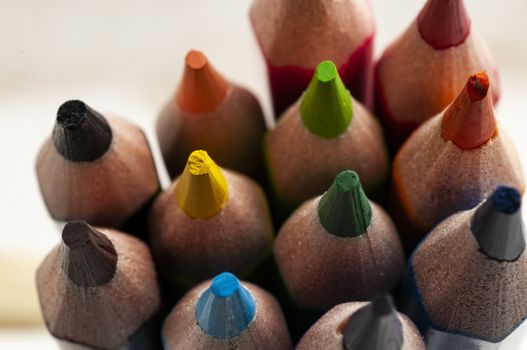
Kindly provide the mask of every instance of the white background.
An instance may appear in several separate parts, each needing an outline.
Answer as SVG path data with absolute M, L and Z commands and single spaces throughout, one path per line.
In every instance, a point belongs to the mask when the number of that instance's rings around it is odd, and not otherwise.
M 162 104 L 172 95 L 181 75 L 184 55 L 191 48 L 203 50 L 218 70 L 228 78 L 249 87 L 258 95 L 269 117 L 270 111 L 264 66 L 249 26 L 248 15 L 249 0 L 189 0 L 153 1 L 114 0 L 99 1 L 59 0 L 0 0 L 0 153 L 2 164 L 0 175 L 0 210 L 2 221 L 0 236 L 0 262 L 7 261 L 0 269 L 0 303 L 5 301 L 8 290 L 22 295 L 29 294 L 26 304 L 36 310 L 37 304 L 34 288 L 34 270 L 44 255 L 58 241 L 59 236 L 42 203 L 34 174 L 34 161 L 40 144 L 50 133 L 58 106 L 67 99 L 82 99 L 97 110 L 113 112 L 135 121 L 146 130 L 157 156 L 158 150 L 153 134 L 154 120 Z M 512 135 L 527 165 L 527 141 L 525 137 L 527 84 L 527 52 L 525 14 L 527 10 L 527 1 L 466 0 L 475 27 L 489 42 L 501 69 L 503 93 L 498 111 L 501 122 Z M 377 50 L 378 55 L 390 40 L 402 32 L 423 5 L 424 0 L 373 0 L 378 29 Z M 0 327 L 0 349 L 54 349 L 55 345 L 42 326 L 22 329 Z M 521 330 L 513 335 L 504 349 L 517 349 L 526 331 Z M 20 282 L 6 283 L 6 268 L 16 269 Z M 158 163 L 165 185 L 167 180 L 162 164 Z

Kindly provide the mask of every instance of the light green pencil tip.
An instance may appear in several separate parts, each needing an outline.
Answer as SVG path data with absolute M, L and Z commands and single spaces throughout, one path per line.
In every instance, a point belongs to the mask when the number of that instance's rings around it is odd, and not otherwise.
M 319 202 L 318 211 L 319 218 L 322 225 L 329 233 L 342 237 L 355 237 L 364 234 L 371 223 L 372 217 L 372 207 L 362 188 L 358 174 L 353 171 L 346 170 L 340 173 L 335 179 L 333 183 L 326 193 L 322 196 Z
M 301 101 L 300 110 L 301 116 L 305 126 L 314 134 L 324 138 L 335 138 L 344 132 L 348 127 L 352 118 L 352 104 L 350 95 L 343 83 L 333 62 L 329 61 L 322 61 L 316 68 L 315 73 Z

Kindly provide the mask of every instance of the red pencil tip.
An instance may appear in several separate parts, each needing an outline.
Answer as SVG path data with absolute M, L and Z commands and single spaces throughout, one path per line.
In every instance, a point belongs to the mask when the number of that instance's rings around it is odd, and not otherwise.
M 461 92 L 454 102 L 446 109 L 443 115 L 441 136 L 446 141 L 451 141 L 462 149 L 467 150 L 476 148 L 484 144 L 493 137 L 496 131 L 496 122 L 492 105 L 492 99 L 487 97 L 490 84 L 487 74 L 484 72 L 472 75 L 468 80 L 466 86 Z
M 204 113 L 213 111 L 223 100 L 227 92 L 228 85 L 224 78 L 216 71 L 208 61 L 205 55 L 201 51 L 191 50 L 186 56 L 184 74 L 176 95 L 177 102 L 182 110 L 193 113 Z
M 486 97 L 490 84 L 489 78 L 485 71 L 475 74 L 470 77 L 467 83 L 467 92 L 470 98 L 474 101 L 478 101 Z
M 471 22 L 464 4 L 464 0 L 429 0 L 419 14 L 418 19 L 418 29 L 423 39 L 433 47 L 439 50 L 444 49 L 461 44 L 466 38 L 470 31 Z

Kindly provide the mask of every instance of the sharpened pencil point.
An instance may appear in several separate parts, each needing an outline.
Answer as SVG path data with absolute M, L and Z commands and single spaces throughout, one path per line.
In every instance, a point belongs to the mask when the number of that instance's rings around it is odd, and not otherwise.
M 514 261 L 522 254 L 525 248 L 524 226 L 521 213 L 521 196 L 518 190 L 514 188 L 503 186 L 499 186 L 494 192 L 491 197 L 484 202 L 476 211 L 471 223 L 471 229 L 474 236 L 478 242 L 481 251 L 490 258 L 500 261 Z
M 176 200 L 179 207 L 189 216 L 194 219 L 204 219 L 209 218 L 217 214 L 228 200 L 228 188 L 226 180 L 221 169 L 209 156 L 206 151 L 198 150 L 193 152 L 189 157 L 185 169 L 177 181 L 175 191 Z
M 470 31 L 471 22 L 464 4 L 464 0 L 429 0 L 421 11 L 418 17 L 418 29 L 423 39 L 434 48 L 438 50 L 446 49 L 450 47 L 456 46 L 464 42 Z
M 108 123 L 104 117 L 92 109 L 83 102 L 78 100 L 71 100 L 62 104 L 58 109 L 56 121 L 53 131 L 52 137 L 55 148 L 61 155 L 70 160 L 75 162 L 92 161 L 97 159 L 104 155 L 111 145 L 112 139 L 112 131 Z
M 488 76 L 485 71 L 471 75 L 468 81 L 466 86 L 467 92 L 469 96 L 473 101 L 477 101 L 481 100 L 487 96 L 487 93 L 490 86 L 490 82 Z
M 333 183 L 326 193 L 321 197 L 318 208 L 319 218 L 322 225 L 329 233 L 343 237 L 354 237 L 365 233 L 371 222 L 372 218 L 372 207 L 362 188 L 358 174 L 353 171 L 346 170 L 340 173 L 335 179 Z
M 343 332 L 343 341 L 344 349 L 349 350 L 358 350 L 362 349 L 379 350 L 397 350 L 401 349 L 404 341 L 403 334 L 402 325 L 395 310 L 391 296 L 387 295 L 383 295 L 374 299 L 372 302 L 360 309 L 351 316 Z
M 344 85 L 338 73 L 336 66 L 330 61 L 324 61 L 317 66 L 313 77 L 306 91 L 301 100 L 300 111 L 303 122 L 307 129 L 314 134 L 324 138 L 335 138 L 344 132 L 348 127 L 351 122 L 353 112 L 351 96 Z
M 223 339 L 230 338 L 238 335 L 246 329 L 255 316 L 255 303 L 249 292 L 240 283 L 236 276 L 225 271 L 214 278 L 211 285 L 199 298 L 196 307 L 196 319 L 201 329 L 207 334 L 214 337 Z
M 176 95 L 177 102 L 184 111 L 195 113 L 204 113 L 214 111 L 219 104 L 223 101 L 227 93 L 228 88 L 228 84 L 221 74 L 216 71 L 208 61 L 205 55 L 201 51 L 192 50 L 186 55 L 185 62 L 184 74 Z
M 117 254 L 111 241 L 100 232 L 88 225 L 85 221 L 75 220 L 67 223 L 63 229 L 62 238 L 62 267 L 68 278 L 76 284 L 82 287 L 93 287 L 103 285 L 110 281 L 115 273 L 117 261 Z
M 468 150 L 478 148 L 487 142 L 495 135 L 497 127 L 492 104 L 492 99 L 487 93 L 489 86 L 489 80 L 486 72 L 483 72 L 472 75 L 467 81 L 466 86 L 461 92 L 454 102 L 446 109 L 443 115 L 441 137 L 446 141 L 451 141 L 461 149 Z

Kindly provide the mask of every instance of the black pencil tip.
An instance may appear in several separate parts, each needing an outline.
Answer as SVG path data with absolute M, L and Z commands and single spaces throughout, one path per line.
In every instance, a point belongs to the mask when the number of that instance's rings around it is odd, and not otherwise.
M 404 341 L 402 327 L 402 325 L 395 310 L 391 296 L 387 295 L 383 295 L 376 298 L 370 303 L 357 311 L 351 316 L 344 330 L 343 337 L 343 341 L 344 349 L 349 350 L 369 349 L 372 350 L 397 350 L 401 349 Z
M 110 281 L 116 270 L 117 254 L 111 241 L 103 234 L 87 224 L 86 221 L 76 220 L 68 222 L 63 230 L 62 237 L 63 243 L 62 267 L 68 278 L 78 285 L 84 287 L 92 287 L 102 285 Z
M 67 159 L 78 162 L 83 161 L 92 161 L 104 155 L 110 146 L 112 139 L 112 132 L 108 123 L 102 115 L 92 109 L 83 102 L 78 100 L 71 100 L 62 104 L 59 108 L 57 113 L 56 124 L 53 130 L 53 140 L 56 150 Z
M 480 247 L 481 251 L 490 258 L 499 261 L 514 261 L 522 254 L 525 248 L 524 227 L 521 212 L 521 195 L 517 189 L 500 185 L 494 192 L 491 197 L 481 204 L 474 215 L 471 224 L 471 229 Z

